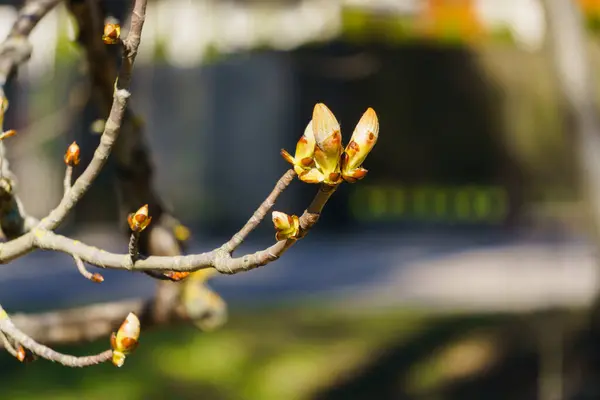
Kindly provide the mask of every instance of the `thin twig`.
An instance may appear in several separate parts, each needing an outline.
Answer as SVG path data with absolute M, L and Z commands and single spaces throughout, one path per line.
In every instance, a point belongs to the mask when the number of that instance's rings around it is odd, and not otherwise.
M 58 251 L 79 256 L 84 262 L 104 268 L 144 271 L 155 270 L 185 272 L 190 272 L 211 267 L 224 274 L 233 274 L 265 265 L 277 259 L 298 240 L 292 239 L 281 241 L 266 249 L 255 253 L 235 258 L 231 258 L 229 253 L 221 247 L 212 251 L 193 255 L 167 257 L 163 256 L 151 256 L 145 259 L 140 259 L 132 266 L 129 254 L 117 254 L 104 251 L 46 230 L 34 229 L 32 241 L 28 242 L 26 236 L 5 244 L 0 244 L 0 261 L 4 262 L 22 255 L 36 247 L 41 249 Z M 338 187 L 322 185 L 309 207 L 300 218 L 300 231 L 298 238 L 304 237 L 312 226 L 316 223 L 325 204 Z
M 198 254 L 181 256 L 151 256 L 145 259 L 137 260 L 133 266 L 129 254 L 119 254 L 107 252 L 44 229 L 36 228 L 31 233 L 6 243 L 0 244 L 0 262 L 5 263 L 23 255 L 31 251 L 35 248 L 58 251 L 77 256 L 87 263 L 103 268 L 143 271 L 157 270 L 183 272 L 192 272 L 197 270 L 211 267 L 224 274 L 232 274 L 260 267 L 278 259 L 286 250 L 298 240 L 291 239 L 278 242 L 264 250 L 232 259 L 230 253 L 222 247 L 208 252 Z M 300 230 L 298 238 L 303 238 L 317 221 L 325 204 L 337 188 L 337 186 L 321 185 L 315 197 L 310 205 L 300 218 Z
M 214 326 L 222 320 L 224 311 L 224 302 L 218 300 L 218 295 L 200 281 L 187 280 L 186 284 L 192 281 L 194 297 L 185 299 L 186 307 L 181 307 L 180 303 L 175 301 L 162 304 L 164 310 L 157 314 L 154 299 L 129 299 L 111 302 L 93 304 L 80 307 L 30 314 L 19 313 L 11 315 L 11 319 L 16 326 L 35 340 L 50 345 L 64 345 L 91 342 L 108 337 L 122 322 L 130 311 L 139 317 L 143 331 L 157 327 L 166 326 L 171 326 L 192 321 L 202 325 Z M 169 317 L 163 319 L 162 312 Z
M 253 269 L 267 264 L 276 260 L 300 239 L 307 235 L 308 231 L 317 223 L 323 208 L 333 193 L 337 190 L 338 186 L 331 186 L 323 184 L 320 188 L 310 205 L 300 218 L 300 231 L 296 239 L 290 239 L 279 241 L 267 249 L 240 257 L 234 258 L 221 254 L 215 258 L 213 267 L 222 274 L 232 274 Z
M 58 4 L 60 0 L 39 0 L 30 2 L 20 9 L 17 18 L 4 42 L 0 46 L 0 101 L 5 98 L 5 86 L 11 76 L 15 73 L 18 66 L 29 59 L 33 48 L 27 38 L 39 21 L 43 17 Z M 38 221 L 34 218 L 27 215 L 21 201 L 13 190 L 16 181 L 11 171 L 6 155 L 4 143 L 0 142 L 0 176 L 7 181 L 11 188 L 10 192 L 2 191 L 2 207 L 0 207 L 0 225 L 7 239 L 13 239 L 23 234 L 36 225 Z M 0 131 L 3 131 L 3 126 L 0 126 Z
M 289 169 L 278 181 L 273 190 L 267 197 L 239 232 L 238 232 L 226 243 L 221 247 L 227 252 L 232 253 L 261 222 L 274 205 L 276 200 L 281 194 L 290 184 L 296 175 L 293 169 Z
M 132 263 L 135 263 L 139 257 L 139 252 L 138 243 L 139 245 L 140 232 L 133 231 L 131 234 L 128 248 L 129 252 L 129 254 Z
M 73 258 L 75 262 L 79 272 L 80 272 L 82 276 L 91 281 L 97 283 L 101 283 L 104 281 L 104 277 L 101 274 L 97 273 L 93 273 L 88 270 L 85 266 L 84 262 L 77 255 L 73 255 Z
M 16 327 L 6 313 L 4 309 L 0 306 L 0 331 L 18 342 L 24 347 L 41 357 L 61 364 L 70 367 L 83 367 L 97 364 L 108 361 L 112 355 L 112 350 L 108 350 L 99 354 L 90 356 L 77 357 L 60 353 L 55 351 L 50 348 L 35 341 Z
M 67 165 L 65 172 L 64 183 L 63 181 L 64 191 L 64 195 L 67 195 L 67 192 L 71 189 L 72 183 L 72 178 L 73 168 L 71 165 Z
M 18 358 L 18 354 L 16 349 L 10 341 L 10 339 L 2 332 L 0 332 L 0 339 L 4 347 L 10 354 L 16 358 Z
M 30 350 L 35 354 L 45 359 L 62 364 L 63 366 L 78 368 L 99 364 L 108 361 L 112 356 L 112 350 L 107 350 L 101 353 L 94 355 L 78 357 L 61 353 L 54 350 L 33 340 L 27 335 L 18 329 L 8 320 L 2 320 L 0 323 L 0 329 L 6 334 L 14 338 L 22 344 L 26 348 Z

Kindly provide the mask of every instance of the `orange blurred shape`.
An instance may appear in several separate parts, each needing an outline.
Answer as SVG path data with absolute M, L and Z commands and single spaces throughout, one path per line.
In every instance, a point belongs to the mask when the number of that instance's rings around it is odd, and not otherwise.
M 444 36 L 448 34 L 452 34 L 462 39 L 469 40 L 475 39 L 481 37 L 485 31 L 482 23 L 477 16 L 476 5 L 476 0 L 426 0 L 426 4 L 417 20 L 417 29 L 426 36 L 437 37 Z
M 580 6 L 584 14 L 588 15 L 591 14 L 599 14 L 600 12 L 600 0 L 575 0 Z

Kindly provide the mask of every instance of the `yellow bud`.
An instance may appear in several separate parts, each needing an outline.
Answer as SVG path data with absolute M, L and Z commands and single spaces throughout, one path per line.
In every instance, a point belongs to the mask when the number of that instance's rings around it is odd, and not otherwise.
M 379 125 L 378 118 L 375 112 L 372 108 L 368 108 L 359 121 L 354 130 L 349 143 L 345 150 L 345 159 L 343 167 L 343 172 L 348 172 L 361 166 L 361 165 L 374 146 L 378 138 L 379 130 Z
M 275 228 L 277 232 L 276 235 L 276 240 L 281 241 L 279 240 L 294 239 L 298 235 L 299 231 L 299 221 L 298 217 L 294 215 L 290 216 L 282 212 L 274 211 L 272 214 L 272 220 Z
M 111 335 L 111 346 L 113 350 L 113 354 L 112 361 L 114 365 L 118 367 L 122 366 L 127 355 L 134 351 L 137 346 L 140 333 L 140 322 L 137 316 L 133 313 L 129 313 L 117 332 Z
M 80 149 L 76 142 L 73 142 L 68 148 L 66 152 L 64 157 L 64 161 L 67 165 L 71 166 L 75 166 L 79 164 L 80 160 Z
M 314 108 L 313 113 L 312 126 L 316 144 L 314 157 L 318 167 L 324 177 L 323 183 L 331 184 L 335 184 L 339 183 L 340 171 L 339 163 L 342 150 L 342 141 L 339 123 L 332 112 L 323 103 L 318 103 Z
M 149 215 L 148 203 L 144 205 L 134 213 L 128 216 L 128 222 L 130 229 L 134 232 L 140 232 L 144 230 L 148 226 L 152 219 Z
M 303 134 L 297 143 L 294 158 L 286 150 L 281 150 L 281 154 L 286 161 L 293 165 L 296 172 L 299 175 L 313 166 L 314 162 L 313 158 L 315 147 L 315 140 L 312 128 L 312 119 L 308 124 Z
M 104 27 L 104 31 L 102 39 L 105 44 L 115 44 L 119 43 L 121 30 L 119 23 L 107 23 Z
M 312 159 L 313 155 L 314 155 L 315 145 L 316 144 L 312 126 L 312 119 L 305 129 L 304 133 L 297 143 L 296 147 L 295 158 L 299 163 L 306 159 Z
M 13 129 L 6 131 L 2 133 L 0 133 L 0 140 L 3 140 L 10 137 L 14 136 L 17 132 L 16 130 L 11 130 Z
M 20 345 L 18 345 L 16 353 L 17 353 L 16 357 L 20 362 L 24 362 L 26 358 L 27 354 L 25 348 Z

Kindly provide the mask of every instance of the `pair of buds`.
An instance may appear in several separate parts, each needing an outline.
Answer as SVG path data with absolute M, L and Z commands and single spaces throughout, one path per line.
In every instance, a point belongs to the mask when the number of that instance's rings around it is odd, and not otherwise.
M 110 341 L 113 352 L 112 358 L 112 362 L 115 366 L 120 367 L 124 364 L 126 356 L 132 352 L 137 348 L 140 332 L 140 322 L 137 316 L 130 312 L 116 333 L 112 332 Z
M 379 123 L 376 113 L 372 108 L 368 108 L 359 121 L 354 130 L 348 145 L 343 149 L 340 125 L 332 112 L 323 103 L 317 103 L 314 108 L 312 119 L 307 126 L 303 135 L 297 143 L 295 155 L 293 157 L 285 150 L 281 151 L 283 158 L 291 164 L 301 180 L 307 183 L 324 183 L 330 185 L 336 185 L 344 181 L 352 183 L 364 178 L 368 171 L 362 167 L 363 162 L 376 143 L 379 131 Z

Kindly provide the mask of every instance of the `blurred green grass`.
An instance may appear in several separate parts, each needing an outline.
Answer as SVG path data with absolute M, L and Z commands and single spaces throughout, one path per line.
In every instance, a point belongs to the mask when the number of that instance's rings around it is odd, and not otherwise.
M 372 369 L 373 376 L 389 375 L 404 394 L 416 398 L 423 393 L 429 393 L 441 383 L 479 372 L 498 359 L 498 346 L 504 338 L 503 325 L 517 326 L 522 332 L 521 315 L 491 315 L 437 314 L 421 310 L 394 309 L 373 311 L 334 310 L 326 306 L 236 309 L 226 326 L 216 332 L 204 333 L 187 326 L 143 332 L 139 349 L 128 358 L 120 370 L 108 363 L 83 369 L 70 369 L 42 360 L 26 365 L 20 364 L 6 354 L 0 357 L 0 368 L 2 375 L 2 399 L 138 399 L 308 399 L 324 393 L 329 398 L 348 398 L 346 394 L 336 396 L 335 387 L 347 381 L 360 383 L 365 391 L 377 378 L 366 374 L 353 380 L 352 376 Z M 108 340 L 58 349 L 73 354 L 83 355 L 104 350 L 108 345 Z

